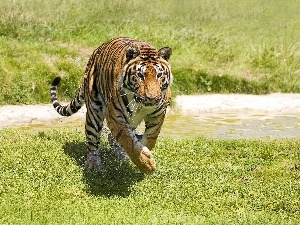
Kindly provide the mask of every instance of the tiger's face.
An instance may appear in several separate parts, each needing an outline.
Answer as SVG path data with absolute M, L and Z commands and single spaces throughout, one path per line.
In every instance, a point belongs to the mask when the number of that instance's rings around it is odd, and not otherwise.
M 164 98 L 169 87 L 172 81 L 172 75 L 170 67 L 168 60 L 172 54 L 172 50 L 167 47 L 163 48 L 158 51 L 154 49 L 139 49 L 132 47 L 127 50 L 126 57 L 127 62 L 128 62 L 124 68 L 123 75 L 122 86 L 123 90 L 128 96 L 128 92 L 132 92 L 131 93 L 135 102 L 143 104 L 145 106 L 150 106 L 159 105 L 164 103 Z

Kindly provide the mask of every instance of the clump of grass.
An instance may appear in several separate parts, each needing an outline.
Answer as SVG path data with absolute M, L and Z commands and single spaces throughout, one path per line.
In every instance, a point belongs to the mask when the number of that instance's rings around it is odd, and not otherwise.
M 300 177 L 299 166 L 299 139 L 292 139 L 268 141 L 254 140 L 214 140 L 202 137 L 184 140 L 160 139 L 153 151 L 158 164 L 157 170 L 153 176 L 144 176 L 130 163 L 120 163 L 113 157 L 105 143 L 102 155 L 104 166 L 103 171 L 89 172 L 82 169 L 86 152 L 84 134 L 74 129 L 31 133 L 15 130 L 0 130 L 0 171 L 0 223 L 7 224 L 64 224 L 68 223 L 81 224 L 89 223 L 100 224 L 109 224 L 113 222 L 119 224 L 233 224 L 297 224 L 300 218 L 299 181 Z

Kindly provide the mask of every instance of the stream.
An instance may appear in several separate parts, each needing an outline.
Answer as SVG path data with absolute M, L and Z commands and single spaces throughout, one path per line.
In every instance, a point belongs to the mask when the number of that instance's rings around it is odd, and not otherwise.
M 181 138 L 202 136 L 220 139 L 251 139 L 255 138 L 268 139 L 276 139 L 300 137 L 300 114 L 275 114 L 271 115 L 259 114 L 246 114 L 241 112 L 237 113 L 232 112 L 218 113 L 203 113 L 191 115 L 183 115 L 172 111 L 167 114 L 160 136 L 162 137 Z M 73 119 L 71 117 L 40 123 L 36 122 L 32 123 L 24 124 L 17 126 L 18 129 L 32 131 L 41 131 L 49 129 L 62 129 L 66 127 L 70 128 L 79 129 L 84 133 L 84 126 L 85 122 L 84 117 Z M 137 130 L 141 133 L 145 124 L 141 124 Z
M 162 129 L 160 135 L 161 137 L 184 138 L 201 136 L 219 139 L 251 139 L 255 138 L 266 139 L 300 138 L 300 94 L 284 94 L 276 93 L 274 94 L 260 96 L 250 95 L 222 95 L 218 94 L 212 95 L 182 96 L 176 97 L 176 104 L 168 112 Z M 50 104 L 46 105 L 22 106 L 4 106 L 0 107 L 0 129 L 9 128 L 17 128 L 23 130 L 34 131 L 38 131 L 50 129 L 61 129 L 68 127 L 79 129 L 84 133 L 85 107 L 76 114 L 71 117 L 62 117 L 57 114 Z M 142 131 L 144 126 L 143 123 L 137 130 Z

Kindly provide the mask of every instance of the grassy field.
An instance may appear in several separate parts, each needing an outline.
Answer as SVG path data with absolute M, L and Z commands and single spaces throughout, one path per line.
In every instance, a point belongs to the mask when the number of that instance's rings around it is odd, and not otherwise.
M 105 158 L 105 168 L 101 171 L 92 173 L 84 170 L 83 165 L 85 155 L 84 136 L 80 130 L 70 129 L 31 133 L 25 131 L 5 130 L 0 131 L 0 171 L 0 224 L 190 224 L 299 224 L 300 220 L 300 166 L 299 139 L 268 141 L 254 140 L 250 141 L 238 140 L 213 140 L 205 138 L 178 140 L 159 140 L 154 152 L 158 165 L 157 171 L 151 176 L 144 176 L 130 163 L 116 161 L 106 147 L 101 158 Z M 102 145 L 106 146 L 105 138 Z
M 243 93 L 262 94 L 272 92 L 300 92 L 300 43 L 299 32 L 300 28 L 299 3 L 294 0 L 279 2 L 275 0 L 260 1 L 256 0 L 240 1 L 228 0 L 198 1 L 188 0 L 183 2 L 176 0 L 165 1 L 153 0 L 150 5 L 138 0 L 123 1 L 125 0 L 97 1 L 54 0 L 50 2 L 35 0 L 6 0 L 1 2 L 0 15 L 0 80 L 1 84 L 0 93 L 0 104 L 20 104 L 49 103 L 48 90 L 50 81 L 57 75 L 61 76 L 68 81 L 63 83 L 60 93 L 65 100 L 71 98 L 78 86 L 88 58 L 94 49 L 105 41 L 117 36 L 128 36 L 149 41 L 159 48 L 167 45 L 173 48 L 173 55 L 171 61 L 175 78 L 173 89 L 173 94 L 218 92 L 225 93 Z

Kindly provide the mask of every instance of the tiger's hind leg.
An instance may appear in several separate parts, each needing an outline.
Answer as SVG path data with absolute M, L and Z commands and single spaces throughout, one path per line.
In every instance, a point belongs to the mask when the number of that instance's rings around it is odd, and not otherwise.
M 88 151 L 87 159 L 86 160 L 85 164 L 85 168 L 92 170 L 93 169 L 97 169 L 101 168 L 101 164 L 99 155 L 100 141 L 100 134 L 102 129 L 106 111 L 106 106 L 104 102 L 105 101 L 102 101 L 100 96 L 98 94 L 98 96 L 87 101 L 86 104 L 87 109 L 86 116 L 85 132 L 86 134 L 86 143 Z

